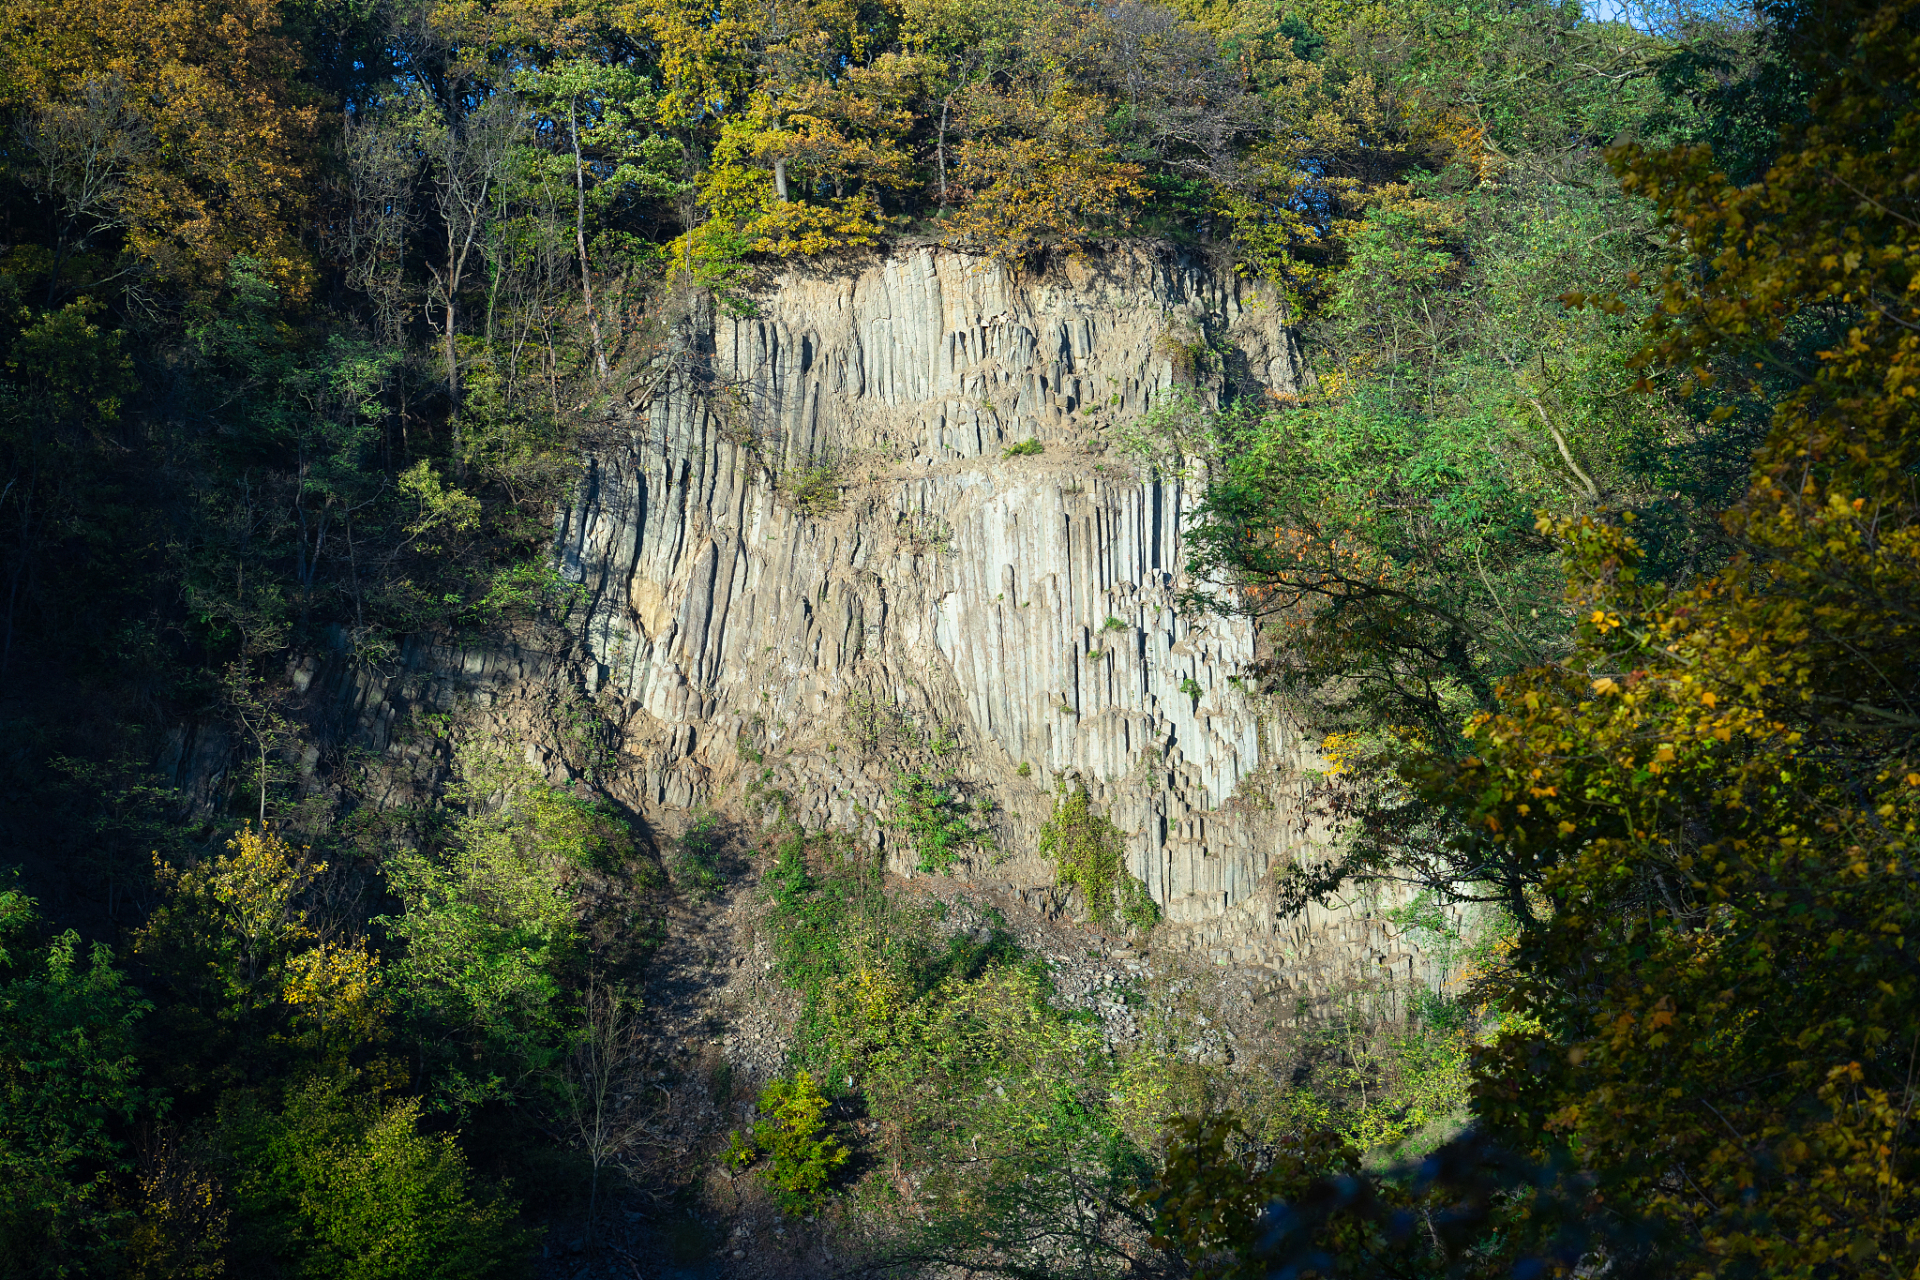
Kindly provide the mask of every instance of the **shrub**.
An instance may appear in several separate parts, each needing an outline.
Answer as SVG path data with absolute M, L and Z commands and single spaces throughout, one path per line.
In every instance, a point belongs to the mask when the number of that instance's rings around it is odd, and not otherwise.
M 918 869 L 927 873 L 948 871 L 966 847 L 992 848 L 991 831 L 975 824 L 958 788 L 951 785 L 952 770 L 932 779 L 921 769 L 898 773 L 892 792 L 896 807 L 887 824 L 903 834 L 915 851 Z
M 390 891 L 404 910 L 379 921 L 406 951 L 391 967 L 399 996 L 416 1024 L 438 1032 L 430 1083 L 436 1105 L 462 1106 L 510 1094 L 524 1077 L 553 1059 L 565 1038 L 565 983 L 584 946 L 570 881 L 582 868 L 616 866 L 632 848 L 625 828 L 597 807 L 550 788 L 507 756 L 475 749 L 461 753 L 461 780 L 449 793 L 469 810 L 454 821 L 448 846 L 435 855 L 409 850 L 392 855 L 385 867 Z
M 134 1025 L 151 1007 L 114 967 L 109 949 L 98 941 L 86 948 L 72 930 L 42 942 L 45 928 L 31 899 L 11 888 L 0 889 L 0 1174 L 7 1190 L 0 1197 L 0 1271 L 10 1276 L 65 1275 L 88 1271 L 86 1261 L 103 1256 L 125 1212 L 114 1204 L 114 1177 L 133 1163 L 122 1136 L 136 1118 L 165 1104 L 156 1091 L 142 1087 L 134 1051 Z
M 531 1247 L 531 1234 L 511 1227 L 514 1204 L 497 1196 L 475 1199 L 465 1158 L 453 1136 L 418 1133 L 419 1100 L 403 1099 L 384 1104 L 346 1097 L 337 1081 L 320 1078 L 293 1090 L 282 1113 L 272 1116 L 245 1104 L 228 1109 L 222 1116 L 224 1144 L 238 1156 L 241 1167 L 234 1191 L 247 1220 L 263 1227 L 278 1220 L 290 1229 L 265 1233 L 241 1245 L 280 1251 L 292 1240 L 299 1255 L 293 1274 L 349 1280 L 426 1280 L 515 1275 Z
M 729 1161 L 741 1166 L 763 1153 L 769 1161 L 763 1175 L 783 1211 L 794 1216 L 811 1212 L 821 1205 L 834 1172 L 846 1163 L 852 1153 L 834 1137 L 826 1113 L 829 1104 L 808 1071 L 801 1070 L 790 1080 L 775 1080 L 763 1092 L 757 1104 L 762 1117 L 753 1128 L 750 1145 L 736 1133 L 728 1152 Z
M 788 505 L 801 514 L 809 516 L 822 516 L 838 510 L 840 506 L 838 471 L 832 466 L 823 462 L 800 468 L 783 488 Z
M 1046 1262 L 1095 1252 L 1104 1263 L 1122 1261 L 1111 1235 L 1126 1228 L 1128 1198 L 1148 1172 L 1140 1153 L 1105 1114 L 1114 1079 L 1097 1019 L 1057 1008 L 1046 967 L 1022 955 L 996 912 L 985 911 L 987 929 L 939 936 L 932 911 L 888 899 L 877 857 L 837 834 L 806 837 L 796 831 L 783 841 L 768 880 L 774 896 L 770 919 L 782 978 L 803 994 L 794 1058 L 812 1068 L 813 1078 L 852 1079 L 884 1135 L 894 1169 L 911 1169 L 916 1189 L 912 1216 L 879 1244 L 875 1258 L 893 1272 L 919 1274 L 932 1258 L 1032 1263 L 1022 1274 L 1057 1274 Z M 757 1161 L 766 1143 L 737 1134 L 728 1158 L 738 1167 Z M 884 1194 L 889 1175 L 876 1169 L 862 1190 Z M 1118 1274 L 1104 1266 L 1074 1275 Z M 1084 1231 L 1089 1214 L 1105 1225 Z
M 1103 922 L 1116 917 L 1131 929 L 1150 929 L 1160 916 L 1144 885 L 1125 869 L 1123 835 L 1107 816 L 1093 813 L 1089 791 L 1082 784 L 1070 792 L 1062 790 L 1040 835 L 1040 852 L 1055 865 L 1058 885 L 1080 890 L 1090 919 Z
M 725 880 L 719 865 L 723 836 L 718 819 L 710 813 L 703 813 L 693 821 L 679 839 L 670 870 L 673 883 L 691 898 L 701 901 L 711 900 L 724 888 Z
M 1044 446 L 1038 439 L 1029 439 L 1008 446 L 1003 449 L 1003 458 L 1041 455 L 1044 451 Z

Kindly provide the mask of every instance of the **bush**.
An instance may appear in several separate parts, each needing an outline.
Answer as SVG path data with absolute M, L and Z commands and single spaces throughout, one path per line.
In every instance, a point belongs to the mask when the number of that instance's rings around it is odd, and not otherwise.
M 570 880 L 587 867 L 617 865 L 631 848 L 625 828 L 594 805 L 547 787 L 542 780 L 504 755 L 469 749 L 460 756 L 461 782 L 449 794 L 469 810 L 455 821 L 449 846 L 435 856 L 409 850 L 396 854 L 385 865 L 389 888 L 405 911 L 380 920 L 392 937 L 405 943 L 405 954 L 391 966 L 402 1001 L 421 1032 L 436 1105 L 462 1108 L 487 1099 L 511 1096 L 522 1079 L 554 1059 L 566 1037 L 565 985 L 584 947 Z
M 1008 446 L 1003 449 L 1003 458 L 1041 455 L 1044 451 L 1044 445 L 1036 439 L 1029 439 Z
M 882 861 L 844 837 L 828 834 L 810 838 L 796 831 L 781 841 L 775 863 L 767 876 L 773 907 L 770 921 L 780 978 L 803 994 L 805 1003 L 796 1028 L 795 1058 L 824 1079 L 860 1073 L 870 1051 L 888 1035 L 892 1017 L 949 978 L 973 979 L 993 965 L 1017 962 L 1020 953 L 1002 928 L 994 926 L 983 940 L 965 934 L 937 939 L 926 911 L 900 905 L 885 895 Z
M 0 1272 L 10 1276 L 69 1275 L 109 1253 L 114 1231 L 126 1214 L 114 1205 L 114 1180 L 132 1166 L 123 1133 L 138 1118 L 164 1104 L 155 1091 L 141 1087 L 132 1048 L 134 1024 L 151 1008 L 113 965 L 110 950 L 97 942 L 87 949 L 70 929 L 42 944 L 37 936 L 45 929 L 31 900 L 13 889 L 0 890 L 0 1174 L 6 1186 L 0 1197 Z
M 819 463 L 800 468 L 783 488 L 788 505 L 795 511 L 808 516 L 822 516 L 839 510 L 840 504 L 838 473 L 836 468 L 829 464 Z
M 718 819 L 710 813 L 704 813 L 695 819 L 677 841 L 677 848 L 670 869 L 673 883 L 690 897 L 702 901 L 711 900 L 724 888 L 725 882 L 719 863 L 723 839 Z
M 1069 1274 L 1053 1265 L 1065 1257 L 1099 1256 L 1100 1266 L 1071 1275 L 1119 1274 L 1125 1234 L 1142 1226 L 1128 1198 L 1147 1171 L 1139 1153 L 1106 1114 L 1114 1077 L 1096 1020 L 1058 1009 L 1045 967 L 1026 960 L 990 911 L 986 931 L 937 938 L 930 912 L 888 900 L 877 860 L 841 837 L 795 834 L 784 840 L 768 880 L 773 890 L 772 927 L 782 978 L 804 994 L 795 1057 L 812 1065 L 813 1078 L 852 1079 L 879 1125 L 892 1175 L 873 1174 L 860 1190 L 892 1197 L 893 1174 L 912 1179 L 911 1211 L 890 1213 L 892 1226 L 874 1241 L 875 1261 L 896 1274 L 919 1274 L 937 1265 L 1019 1259 L 1028 1274 Z M 728 1157 L 740 1167 L 760 1159 L 773 1134 L 737 1136 Z M 816 1128 L 798 1144 L 795 1173 L 807 1169 L 808 1144 L 827 1138 Z M 790 1096 L 761 1102 L 770 1114 L 783 1103 L 803 1121 L 807 1113 Z
M 760 1153 L 770 1160 L 762 1174 L 783 1211 L 794 1216 L 813 1212 L 823 1203 L 832 1174 L 849 1160 L 851 1152 L 834 1137 L 826 1115 L 829 1104 L 808 1071 L 801 1070 L 790 1080 L 775 1080 L 763 1092 L 757 1105 L 763 1118 L 754 1126 L 750 1147 L 736 1134 L 728 1155 L 735 1164 L 744 1164 Z
M 1099 923 L 1116 917 L 1132 930 L 1150 929 L 1159 919 L 1159 911 L 1147 893 L 1146 886 L 1125 869 L 1123 835 L 1108 817 L 1092 812 L 1090 796 L 1083 784 L 1069 792 L 1062 790 L 1040 835 L 1040 852 L 1055 864 L 1058 885 L 1080 889 L 1089 918 Z
M 932 779 L 921 769 L 898 773 L 891 793 L 896 804 L 887 824 L 904 835 L 915 851 L 918 869 L 924 873 L 947 872 L 967 847 L 991 849 L 993 845 L 990 829 L 975 824 L 958 788 L 951 785 L 952 770 Z M 985 813 L 983 805 L 974 812 Z
M 233 1190 L 252 1223 L 278 1226 L 241 1245 L 278 1252 L 294 1241 L 294 1274 L 329 1280 L 460 1280 L 518 1274 L 532 1246 L 532 1233 L 512 1228 L 513 1204 L 497 1196 L 474 1198 L 465 1157 L 452 1136 L 418 1133 L 419 1101 L 405 1098 L 383 1105 L 347 1097 L 338 1081 L 319 1079 L 293 1090 L 282 1113 L 270 1116 L 248 1105 L 229 1106 L 222 1118 L 227 1147 L 240 1157 L 241 1171 Z

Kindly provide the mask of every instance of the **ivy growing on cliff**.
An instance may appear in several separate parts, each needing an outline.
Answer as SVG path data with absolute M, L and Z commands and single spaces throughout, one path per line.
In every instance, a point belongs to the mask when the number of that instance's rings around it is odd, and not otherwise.
M 1094 812 L 1088 787 L 1077 780 L 1071 788 L 1061 782 L 1050 814 L 1040 831 L 1038 849 L 1054 865 L 1057 885 L 1080 893 L 1083 907 L 1090 919 L 1101 924 L 1116 920 L 1132 930 L 1148 930 L 1159 920 L 1159 911 L 1144 884 L 1125 867 L 1125 836 L 1106 815 Z

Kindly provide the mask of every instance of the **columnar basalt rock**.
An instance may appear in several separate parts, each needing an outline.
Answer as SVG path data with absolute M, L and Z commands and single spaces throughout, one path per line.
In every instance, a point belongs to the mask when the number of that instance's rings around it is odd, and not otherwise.
M 1030 851 L 1052 787 L 1083 782 L 1130 837 L 1130 862 L 1171 921 L 1205 922 L 1254 897 L 1272 868 L 1312 836 L 1301 799 L 1307 757 L 1286 720 L 1241 692 L 1236 678 L 1255 653 L 1245 620 L 1182 614 L 1183 527 L 1197 495 L 1190 479 L 1148 471 L 1107 448 L 1115 429 L 1182 395 L 1212 408 L 1228 397 L 1290 393 L 1302 371 L 1283 305 L 1269 291 L 1170 250 L 1133 247 L 1029 277 L 949 251 L 909 250 L 842 274 L 789 273 L 752 300 L 751 314 L 696 317 L 677 336 L 677 353 L 638 380 L 623 438 L 598 449 L 557 533 L 563 573 L 589 590 L 595 682 L 626 711 L 627 744 L 641 769 L 631 800 L 652 809 L 725 804 L 766 758 L 801 821 L 882 832 L 892 771 L 872 758 L 881 721 L 955 743 L 942 762 L 997 808 L 1006 860 L 975 873 L 1040 888 L 1049 876 Z M 1032 440 L 1042 451 L 1004 456 L 1009 446 Z
M 589 450 L 574 498 L 555 518 L 558 567 L 585 595 L 571 638 L 535 632 L 454 646 L 419 636 L 379 663 L 346 654 L 296 656 L 287 669 L 292 707 L 317 733 L 300 769 L 317 789 L 319 751 L 356 759 L 361 801 L 394 807 L 428 802 L 448 776 L 453 735 L 512 743 L 556 783 L 589 779 L 669 836 L 704 808 L 771 822 L 772 806 L 810 828 L 837 827 L 883 846 L 893 871 L 913 875 L 917 861 L 898 809 L 903 772 L 953 780 L 993 835 L 955 870 L 962 884 L 1003 891 L 1051 912 L 1067 906 L 1036 846 L 1056 793 L 1081 784 L 1126 835 L 1128 863 L 1168 919 L 1153 945 L 1232 968 L 1245 988 L 1318 1008 L 1359 979 L 1438 982 L 1445 975 L 1363 894 L 1281 918 L 1271 908 L 1272 873 L 1327 839 L 1309 800 L 1322 763 L 1282 709 L 1239 685 L 1257 641 L 1245 620 L 1183 612 L 1183 533 L 1198 494 L 1186 468 L 1151 468 L 1116 447 L 1161 408 L 1290 394 L 1304 374 L 1283 305 L 1263 289 L 1169 249 L 1135 245 L 1029 276 L 944 250 L 908 250 L 833 274 L 796 271 L 771 282 L 740 314 L 697 311 L 676 329 L 667 353 L 639 374 Z M 214 806 L 237 750 L 230 734 L 208 727 L 174 734 L 157 764 L 205 812 Z

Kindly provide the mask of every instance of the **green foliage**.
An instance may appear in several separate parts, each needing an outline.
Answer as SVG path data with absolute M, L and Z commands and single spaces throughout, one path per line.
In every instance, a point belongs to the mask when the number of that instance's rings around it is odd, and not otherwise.
M 1463 711 L 1485 703 L 1496 680 L 1552 650 L 1567 626 L 1562 612 L 1538 607 L 1558 571 L 1557 551 L 1533 527 L 1537 509 L 1579 510 L 1604 501 L 1670 506 L 1679 494 L 1691 510 L 1734 478 L 1740 447 L 1685 416 L 1673 401 L 1632 397 L 1632 325 L 1625 320 L 1569 314 L 1554 299 L 1581 280 L 1625 271 L 1632 262 L 1607 247 L 1632 243 L 1601 233 L 1643 211 L 1552 186 L 1453 193 L 1436 182 L 1427 201 L 1373 211 L 1352 235 L 1352 257 L 1331 280 L 1319 394 L 1264 418 L 1227 414 L 1216 422 L 1221 462 L 1192 542 L 1196 570 L 1230 573 L 1242 586 L 1241 605 L 1286 641 L 1264 674 L 1269 682 L 1316 700 L 1316 719 L 1330 731 L 1403 729 L 1436 740 L 1456 740 Z
M 1028 439 L 1005 447 L 1002 451 L 1003 458 L 1030 456 L 1037 456 L 1044 453 L 1044 444 L 1037 439 Z
M 113 966 L 110 949 L 97 942 L 84 957 L 79 935 L 69 930 L 42 943 L 36 935 L 44 928 L 30 899 L 11 887 L 0 891 L 0 1179 L 0 1263 L 8 1274 L 26 1277 L 80 1275 L 109 1264 L 129 1215 L 115 1196 L 115 1178 L 131 1170 L 130 1128 L 137 1120 L 152 1119 L 165 1108 L 161 1095 L 143 1084 L 134 1054 L 136 1022 L 152 1008 Z
M 178 868 L 156 860 L 155 877 L 161 898 L 134 939 L 135 949 L 173 997 L 157 1015 L 168 1034 L 161 1038 L 166 1072 L 182 1091 L 244 1083 L 297 1066 L 339 1068 L 385 1035 L 390 1002 L 380 961 L 364 942 L 321 929 L 314 898 L 328 867 L 269 828 L 248 825 L 227 842 L 226 851 Z M 217 1050 L 214 1060 L 196 1064 L 193 1053 Z M 188 1041 L 187 1061 L 174 1058 L 176 1043 Z
M 1911 1267 L 1920 1254 L 1912 1191 L 1920 1157 L 1909 1114 L 1920 995 L 1904 939 L 1916 928 L 1912 840 L 1920 824 L 1920 750 L 1910 718 L 1887 700 L 1915 682 L 1912 603 L 1920 586 L 1920 519 L 1910 482 L 1919 433 L 1907 388 L 1920 372 L 1913 339 L 1913 165 L 1920 160 L 1920 27 L 1912 4 L 1861 4 L 1805 20 L 1800 64 L 1815 82 L 1810 121 L 1783 133 L 1775 163 L 1756 183 L 1736 188 L 1702 151 L 1621 149 L 1613 159 L 1626 182 L 1659 202 L 1674 245 L 1644 360 L 1712 383 L 1715 356 L 1762 356 L 1798 311 L 1849 306 L 1848 323 L 1778 406 L 1745 494 L 1724 519 L 1740 553 L 1715 572 L 1684 583 L 1657 581 L 1633 523 L 1589 518 L 1547 526 L 1567 547 L 1569 602 L 1580 623 L 1567 661 L 1524 672 L 1471 727 L 1471 755 L 1431 766 L 1427 784 L 1468 815 L 1467 829 L 1540 870 L 1497 995 L 1536 1025 L 1501 1039 L 1480 1059 L 1477 1105 L 1487 1124 L 1525 1151 L 1573 1147 L 1609 1203 L 1669 1228 L 1685 1265 L 1703 1273 L 1783 1276 Z
M 989 965 L 1017 962 L 1019 954 L 1003 931 L 991 930 L 984 939 L 960 936 L 938 941 L 926 912 L 897 905 L 885 892 L 882 862 L 844 838 L 788 831 L 782 837 L 767 877 L 773 908 L 771 919 L 780 977 L 805 997 L 797 1028 L 797 1059 L 823 1080 L 839 1079 L 862 1063 L 871 1046 L 867 1038 L 875 1009 L 884 1010 L 904 994 L 911 1000 L 950 978 L 971 979 Z
M 551 1060 L 565 1040 L 567 980 L 581 956 L 583 941 L 569 880 L 600 862 L 617 862 L 630 843 L 624 828 L 595 805 L 551 788 L 502 750 L 474 744 L 459 755 L 460 777 L 449 798 L 466 806 L 439 854 L 402 850 L 385 867 L 390 888 L 404 911 L 381 922 L 406 951 L 393 967 L 394 985 L 437 1064 L 432 1083 L 436 1105 L 464 1108 L 493 1097 L 512 1096 L 527 1075 Z
M 1342 228 L 1343 257 L 1320 276 L 1323 305 L 1310 321 L 1316 378 L 1296 395 L 1258 410 L 1244 400 L 1215 415 L 1182 414 L 1186 456 L 1201 455 L 1209 482 L 1188 544 L 1194 581 L 1231 583 L 1231 592 L 1200 591 L 1190 603 L 1245 613 L 1273 646 L 1247 673 L 1254 689 L 1285 694 L 1321 738 L 1325 805 L 1340 813 L 1344 836 L 1335 857 L 1284 877 L 1285 900 L 1293 903 L 1370 874 L 1406 878 L 1448 895 L 1515 906 L 1537 869 L 1497 848 L 1456 839 L 1455 816 L 1409 791 L 1401 772 L 1424 753 L 1464 751 L 1463 725 L 1515 673 L 1565 652 L 1574 619 L 1555 599 L 1564 570 L 1562 548 L 1537 525 L 1537 515 L 1633 509 L 1662 573 L 1700 573 L 1726 554 L 1709 519 L 1742 485 L 1761 409 L 1752 395 L 1724 422 L 1662 375 L 1646 383 L 1634 362 L 1644 298 L 1615 312 L 1567 309 L 1560 296 L 1650 266 L 1651 210 L 1620 193 L 1590 156 L 1567 156 L 1568 169 L 1518 165 L 1492 183 L 1456 167 L 1409 175 L 1406 191 L 1374 203 Z M 1527 65 L 1528 110 L 1547 120 L 1565 108 L 1531 99 L 1553 70 L 1528 62 L 1542 33 L 1518 16 L 1463 38 L 1517 42 L 1500 55 Z M 1604 116 L 1617 108 L 1590 98 L 1572 105 Z M 1518 116 L 1497 128 L 1533 129 L 1537 118 Z M 1423 10 L 1412 26 L 1443 20 Z
M 711 900 L 724 889 L 725 879 L 719 866 L 725 838 L 719 819 L 713 813 L 700 813 L 678 839 L 675 855 L 669 868 L 672 880 L 695 900 Z
M 849 844 L 823 836 L 810 838 L 796 830 L 783 833 L 766 879 L 773 907 L 772 926 L 779 976 L 804 995 L 802 1015 L 796 1026 L 797 1058 L 826 1079 L 839 1078 L 863 1050 L 844 1019 L 835 1017 L 835 997 L 850 973 L 860 965 L 916 973 L 926 961 L 924 933 L 903 918 L 882 893 L 884 870 L 876 859 L 862 856 Z
M 788 504 L 803 515 L 818 517 L 837 511 L 840 506 L 840 481 L 838 469 L 830 464 L 818 463 L 803 467 L 790 477 L 785 478 L 780 490 Z
M 1456 1132 L 1466 1117 L 1470 1083 L 1469 1060 L 1474 1041 L 1457 1010 L 1423 992 L 1412 1001 L 1416 1009 L 1430 1012 L 1441 1026 L 1416 1014 L 1398 1026 L 1354 995 L 1341 1002 L 1333 1016 L 1306 1037 L 1304 1064 L 1295 1071 L 1297 1091 L 1289 1100 L 1285 1122 L 1288 1127 L 1310 1124 L 1336 1133 L 1356 1150 L 1377 1159 L 1383 1154 L 1424 1154 L 1424 1150 L 1405 1151 L 1410 1139 L 1430 1148 Z
M 427 1277 L 504 1277 L 522 1274 L 535 1236 L 512 1225 L 514 1206 L 497 1194 L 476 1196 L 465 1158 L 451 1135 L 420 1134 L 417 1100 L 386 1102 L 348 1095 L 337 1081 L 322 1078 L 293 1088 L 277 1115 L 240 1099 L 229 1104 L 222 1114 L 222 1138 L 242 1164 L 233 1192 L 253 1230 L 237 1242 L 243 1257 L 259 1266 L 274 1256 L 299 1275 L 367 1280 L 416 1280 Z
M 464 618 L 481 624 L 496 623 L 517 617 L 536 616 L 548 610 L 563 616 L 585 603 L 585 586 L 564 579 L 550 558 L 544 555 L 538 558 L 505 565 L 494 572 L 484 594 L 470 606 Z
M 783 1212 L 797 1216 L 814 1212 L 823 1204 L 832 1175 L 850 1159 L 851 1151 L 836 1139 L 826 1115 L 830 1104 L 807 1071 L 801 1070 L 790 1079 L 774 1080 L 757 1100 L 761 1119 L 753 1126 L 751 1147 L 743 1143 L 736 1133 L 731 1150 L 733 1162 L 742 1168 L 762 1153 L 769 1161 L 764 1176 Z
M 918 768 L 898 772 L 890 792 L 894 803 L 886 824 L 901 835 L 913 849 L 920 872 L 945 873 L 967 850 L 990 850 L 994 847 L 991 829 L 976 820 L 985 816 L 984 806 L 969 807 L 961 790 L 953 784 L 954 770 L 948 769 L 930 777 L 926 770 Z
M 1239 1125 L 1232 1119 L 1205 1121 L 1186 1118 L 1176 1125 L 1169 1156 L 1154 1188 L 1141 1199 L 1154 1213 L 1155 1243 L 1186 1258 L 1199 1280 L 1252 1280 L 1270 1275 L 1268 1258 L 1285 1239 L 1267 1212 L 1269 1205 L 1311 1204 L 1320 1188 L 1335 1177 L 1358 1183 L 1358 1152 L 1330 1131 L 1309 1129 L 1260 1154 L 1234 1151 Z M 1315 1274 L 1330 1276 L 1432 1274 L 1418 1263 L 1434 1264 L 1441 1259 L 1424 1257 L 1424 1238 L 1414 1235 L 1410 1246 L 1379 1230 L 1369 1216 L 1337 1201 L 1313 1237 Z M 1384 1195 L 1392 1209 L 1404 1210 L 1417 1202 L 1403 1191 L 1388 1189 Z
M 873 1154 L 917 1186 L 908 1205 L 896 1201 L 891 1174 L 870 1174 L 847 1192 L 858 1202 L 883 1211 L 886 1228 L 873 1243 L 888 1266 L 903 1269 L 946 1262 L 977 1266 L 1008 1257 L 1029 1268 L 1067 1260 L 1090 1274 L 1119 1274 L 1125 1266 L 1127 1232 L 1144 1230 L 1145 1220 L 1129 1199 L 1146 1174 L 1145 1161 L 1107 1115 L 1112 1076 L 1097 1028 L 1052 1006 L 1050 981 L 996 928 L 938 939 L 930 912 L 901 905 L 886 896 L 879 861 L 843 839 L 786 835 L 768 872 L 778 973 L 803 994 L 796 1059 L 822 1079 L 851 1079 L 887 1138 Z
M 1910 1269 L 1916 1256 L 1911 1084 L 1920 1000 L 1904 940 L 1913 930 L 1912 845 L 1920 814 L 1913 721 L 1888 700 L 1912 684 L 1916 552 L 1913 300 L 1913 169 L 1920 140 L 1920 28 L 1912 3 L 1863 3 L 1824 10 L 1769 9 L 1781 51 L 1812 87 L 1807 112 L 1784 127 L 1764 167 L 1741 144 L 1726 167 L 1706 147 L 1622 145 L 1610 157 L 1627 188 L 1653 201 L 1669 243 L 1635 360 L 1649 390 L 1676 383 L 1693 395 L 1686 414 L 1731 423 L 1775 395 L 1770 428 L 1719 522 L 1730 551 L 1677 573 L 1659 521 L 1617 511 L 1542 512 L 1536 528 L 1564 560 L 1570 628 L 1562 649 L 1511 671 L 1467 722 L 1463 742 L 1437 739 L 1412 771 L 1426 801 L 1451 819 L 1441 842 L 1457 890 L 1499 876 L 1512 934 L 1478 989 L 1508 1020 L 1473 1059 L 1478 1138 L 1438 1160 L 1427 1222 L 1483 1223 L 1479 1271 L 1600 1266 L 1626 1274 L 1802 1276 Z M 1259 1266 L 1340 1270 L 1350 1226 L 1324 1212 L 1283 1249 L 1261 1240 Z M 1293 1195 L 1294 1204 L 1354 1206 L 1395 1188 L 1363 1184 L 1329 1201 L 1330 1181 Z M 1239 1173 L 1194 1195 L 1203 1251 L 1206 1215 L 1245 1192 Z M 1211 1151 L 1197 1133 L 1179 1164 L 1184 1186 L 1204 1181 Z M 1630 318 L 1638 301 L 1603 294 L 1570 299 Z M 1247 1204 L 1226 1215 L 1244 1233 Z
M 481 505 L 472 495 L 445 486 L 431 464 L 423 460 L 398 477 L 397 484 L 400 492 L 418 505 L 416 515 L 407 528 L 409 535 L 420 537 L 441 528 L 451 532 L 469 532 L 479 524 Z
M 864 1081 L 870 1109 L 898 1132 L 887 1155 L 918 1179 L 917 1192 L 903 1205 L 921 1216 L 913 1229 L 895 1231 L 881 1252 L 898 1269 L 944 1261 L 976 1268 L 1008 1263 L 1042 1273 L 1117 1277 L 1129 1268 L 1127 1241 L 1146 1226 L 1131 1197 L 1147 1176 L 1147 1162 L 1114 1124 L 1107 1104 L 1113 1073 L 1097 1027 L 1052 1008 L 1050 982 L 1035 968 L 994 965 L 969 980 L 952 975 L 917 1002 L 895 1006 L 869 1002 L 879 1032 Z
M 1216 414 L 1204 406 L 1189 387 L 1176 387 L 1168 394 L 1157 396 L 1146 413 L 1106 425 L 1104 435 L 1122 455 L 1132 458 L 1142 472 L 1150 476 L 1197 477 L 1196 467 L 1213 453 L 1217 435 Z
M 1056 882 L 1062 887 L 1079 890 L 1088 917 L 1099 924 L 1115 918 L 1137 932 L 1149 929 L 1159 920 L 1159 912 L 1143 884 L 1126 869 L 1124 836 L 1106 815 L 1093 813 L 1090 794 L 1082 782 L 1069 791 L 1062 785 L 1039 836 L 1039 852 L 1055 866 Z
M 123 352 L 124 335 L 116 330 L 103 330 L 88 318 L 101 308 L 82 299 L 31 320 L 12 341 L 6 364 L 26 393 L 53 414 L 70 421 L 110 424 L 118 420 L 124 400 L 135 388 L 131 359 Z

